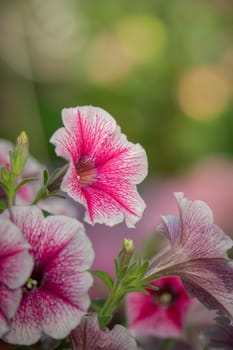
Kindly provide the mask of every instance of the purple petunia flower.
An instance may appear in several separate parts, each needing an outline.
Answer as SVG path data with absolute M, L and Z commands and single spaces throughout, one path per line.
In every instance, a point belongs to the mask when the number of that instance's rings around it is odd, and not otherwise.
M 33 260 L 28 251 L 30 246 L 25 240 L 21 232 L 14 224 L 7 220 L 1 218 L 0 221 L 0 338 L 9 328 L 10 320 L 14 315 L 19 305 L 22 294 L 21 288 L 29 277 L 33 267 Z
M 208 349 L 233 350 L 233 324 L 231 320 L 223 315 L 220 314 L 220 315 L 216 317 L 216 324 L 206 330 L 201 334 L 201 338 L 203 345 L 208 346 Z
M 36 342 L 40 337 L 42 332 L 56 339 L 63 338 L 67 336 L 79 323 L 83 314 L 89 306 L 90 302 L 87 292 L 92 283 L 92 277 L 86 270 L 90 268 L 94 255 L 91 244 L 87 236 L 85 235 L 83 226 L 77 220 L 63 216 L 50 216 L 44 218 L 41 210 L 36 207 L 12 207 L 11 219 L 20 229 L 25 237 L 31 245 L 31 252 L 35 260 L 35 264 L 31 276 L 27 281 L 24 286 L 23 296 L 19 307 L 14 317 L 10 331 L 6 334 L 4 339 L 8 342 L 16 344 L 22 344 L 29 345 Z M 5 212 L 1 215 L 5 217 L 9 214 Z
M 83 317 L 80 324 L 71 334 L 72 349 L 75 350 L 133 350 L 137 350 L 136 340 L 131 336 L 126 328 L 120 325 L 115 325 L 111 331 L 106 327 L 103 329 L 99 329 L 97 314 L 90 314 Z
M 50 141 L 56 146 L 56 154 L 66 159 L 69 163 L 69 167 L 61 183 L 61 190 L 67 193 L 73 199 L 83 204 L 86 208 L 85 221 L 92 224 L 97 223 L 103 223 L 112 226 L 120 222 L 125 218 L 127 226 L 132 227 L 140 219 L 145 208 L 145 203 L 137 192 L 136 185 L 141 182 L 147 174 L 147 159 L 145 151 L 140 145 L 129 142 L 116 123 L 112 116 L 105 111 L 99 108 L 88 106 L 82 107 L 63 109 L 62 114 L 63 123 L 65 127 L 60 129 L 55 132 Z
M 158 287 L 157 291 L 150 289 L 148 291 L 148 295 L 137 292 L 129 293 L 127 297 L 127 311 L 128 327 L 131 333 L 135 336 L 143 336 L 148 335 L 158 337 L 182 337 L 185 315 L 193 304 L 194 300 L 189 297 L 186 292 L 181 281 L 178 277 L 172 276 L 174 277 L 164 277 L 156 280 L 150 283 L 151 284 Z
M 186 289 L 206 306 L 210 309 L 219 309 L 226 313 L 232 318 L 233 312 L 233 267 L 232 262 L 227 255 L 227 250 L 232 247 L 232 241 L 218 226 L 213 224 L 213 215 L 211 210 L 203 201 L 192 201 L 185 198 L 182 193 L 175 193 L 179 208 L 179 215 L 169 215 L 162 217 L 162 223 L 158 229 L 171 241 L 171 246 L 160 254 L 151 260 L 146 277 L 158 274 L 162 276 L 173 275 L 180 276 Z

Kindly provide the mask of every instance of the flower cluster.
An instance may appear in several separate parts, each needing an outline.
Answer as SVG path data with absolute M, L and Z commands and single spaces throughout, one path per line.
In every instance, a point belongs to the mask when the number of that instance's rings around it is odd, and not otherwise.
M 56 154 L 67 162 L 61 169 L 57 169 L 51 174 L 28 153 L 28 138 L 23 132 L 17 140 L 16 147 L 4 140 L 0 142 L 0 337 L 4 343 L 29 346 L 38 342 L 44 337 L 55 340 L 59 349 L 116 350 L 139 350 L 137 341 L 146 336 L 161 338 L 185 339 L 184 328 L 186 317 L 197 299 L 209 309 L 217 310 L 221 315 L 214 326 L 205 332 L 206 343 L 216 348 L 215 341 L 225 345 L 223 338 L 227 335 L 226 350 L 232 346 L 233 298 L 233 264 L 227 253 L 232 246 L 232 240 L 214 223 L 211 209 L 201 200 L 192 201 L 184 197 L 183 193 L 175 193 L 180 214 L 162 216 L 162 222 L 157 229 L 171 242 L 148 261 L 135 251 L 133 240 L 124 239 L 123 246 L 115 260 L 115 280 L 105 271 L 91 270 L 95 253 L 84 224 L 75 218 L 68 215 L 67 204 L 53 206 L 50 201 L 63 193 L 85 207 L 84 221 L 92 225 L 97 223 L 112 226 L 124 221 L 128 227 L 133 227 L 141 218 L 146 205 L 135 187 L 145 179 L 148 169 L 146 153 L 141 145 L 129 142 L 112 116 L 100 108 L 87 106 L 64 109 L 62 113 L 63 127 L 56 131 L 50 140 L 55 146 Z M 115 325 L 111 331 L 106 327 L 111 321 L 115 324 L 113 315 L 126 295 L 126 316 L 128 329 L 122 325 Z M 93 276 L 101 279 L 108 289 L 107 299 L 91 299 L 89 291 L 94 281 Z M 72 216 L 75 209 L 73 204 Z

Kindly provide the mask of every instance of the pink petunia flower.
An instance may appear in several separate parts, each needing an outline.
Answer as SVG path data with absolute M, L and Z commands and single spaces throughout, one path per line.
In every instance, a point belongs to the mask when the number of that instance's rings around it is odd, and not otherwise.
M 179 215 L 169 215 L 162 217 L 162 223 L 158 229 L 170 240 L 171 246 L 159 255 L 154 257 L 151 261 L 146 277 L 158 274 L 162 276 L 175 275 L 180 276 L 186 289 L 203 303 L 208 309 L 219 309 L 226 313 L 232 317 L 233 313 L 233 267 L 232 262 L 227 255 L 227 250 L 232 247 L 232 241 L 218 226 L 213 224 L 213 215 L 211 209 L 202 201 L 192 201 L 185 198 L 182 193 L 175 193 L 179 208 Z
M 56 146 L 56 154 L 66 159 L 69 163 L 69 167 L 61 183 L 61 190 L 67 193 L 73 199 L 83 204 L 86 208 L 85 221 L 92 224 L 97 223 L 103 223 L 112 226 L 124 220 L 124 217 L 128 227 L 134 227 L 134 224 L 140 219 L 145 208 L 145 203 L 137 192 L 136 184 L 140 184 L 147 174 L 147 159 L 145 151 L 140 145 L 129 142 L 116 123 L 112 116 L 102 109 L 90 106 L 82 107 L 63 109 L 62 114 L 63 123 L 65 127 L 58 130 L 54 133 L 50 141 Z
M 63 216 L 50 216 L 44 218 L 40 209 L 36 207 L 12 207 L 11 219 L 20 229 L 25 237 L 31 245 L 31 252 L 35 260 L 35 265 L 31 275 L 24 287 L 23 296 L 19 307 L 13 319 L 11 330 L 6 334 L 4 339 L 8 342 L 16 344 L 23 344 L 28 345 L 37 342 L 43 332 L 53 338 L 58 339 L 66 337 L 79 323 L 83 314 L 89 306 L 90 302 L 87 292 L 92 283 L 92 277 L 86 270 L 90 268 L 94 255 L 90 241 L 84 232 L 83 226 L 77 220 Z M 1 215 L 5 217 L 9 214 L 5 212 Z
M 202 335 L 201 334 L 201 338 L 203 345 L 208 346 L 208 349 L 233 350 L 233 324 L 231 320 L 226 317 L 222 315 L 219 315 L 216 319 L 216 324 L 204 331 Z
M 143 336 L 148 335 L 158 337 L 183 337 L 183 333 L 184 321 L 186 314 L 194 302 L 187 294 L 179 277 L 164 277 L 149 283 L 160 288 L 156 291 L 150 289 L 148 290 L 149 296 L 138 292 L 129 293 L 127 297 L 127 311 L 128 327 L 131 333 L 135 336 Z
M 106 327 L 103 329 L 99 329 L 97 314 L 90 314 L 83 317 L 80 324 L 71 334 L 72 349 L 75 350 L 132 350 L 136 350 L 137 348 L 136 342 L 132 336 L 131 336 L 126 328 L 120 325 L 115 325 L 111 331 Z
M 22 294 L 21 288 L 24 284 L 31 273 L 33 266 L 33 260 L 28 251 L 30 246 L 25 240 L 21 232 L 14 224 L 7 220 L 0 219 L 0 337 L 9 330 L 10 320 L 14 315 L 19 305 Z
M 16 195 L 16 205 L 23 205 L 28 204 L 32 201 L 40 187 L 39 181 L 35 181 L 26 184 L 22 186 L 19 190 Z M 22 178 L 20 180 L 23 178 L 30 177 L 41 178 L 44 168 L 36 159 L 31 156 L 29 156 L 22 174 Z M 9 151 L 13 150 L 14 148 L 13 144 L 6 140 L 0 139 L 0 167 L 4 166 L 9 168 Z M 0 198 L 3 194 L 1 188 L 0 189 Z

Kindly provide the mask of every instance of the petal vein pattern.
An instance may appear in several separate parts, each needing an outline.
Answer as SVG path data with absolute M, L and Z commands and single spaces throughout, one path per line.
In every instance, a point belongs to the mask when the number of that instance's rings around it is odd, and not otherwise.
M 233 244 L 231 238 L 224 233 L 217 225 L 213 224 L 213 215 L 211 210 L 204 202 L 198 201 L 192 201 L 185 198 L 182 193 L 176 193 L 175 196 L 177 200 L 179 209 L 179 216 L 169 215 L 162 217 L 162 222 L 158 229 L 170 240 L 171 246 L 153 258 L 151 260 L 146 276 L 150 276 L 160 274 L 163 276 L 175 275 L 180 277 L 188 291 L 210 309 L 217 309 L 222 311 L 232 318 L 233 316 L 233 263 L 228 257 L 227 250 L 231 248 Z
M 62 116 L 64 127 L 56 131 L 50 140 L 55 146 L 56 154 L 67 160 L 70 164 L 61 184 L 61 190 L 67 193 L 73 199 L 83 204 L 86 208 L 85 221 L 92 224 L 97 223 L 104 223 L 110 226 L 117 224 L 125 219 L 127 226 L 134 227 L 135 223 L 140 219 L 145 208 L 145 203 L 139 195 L 137 191 L 136 185 L 143 181 L 147 173 L 148 168 L 145 150 L 138 144 L 134 144 L 128 141 L 125 135 L 120 130 L 112 116 L 105 111 L 99 108 L 88 106 L 63 109 Z
M 94 258 L 94 254 L 91 243 L 84 231 L 83 225 L 75 219 L 63 216 L 49 216 L 45 219 L 40 209 L 36 207 L 13 207 L 12 210 L 11 220 L 20 228 L 24 236 L 31 245 L 31 252 L 35 260 L 35 264 L 30 277 L 24 285 L 22 299 L 18 309 L 13 319 L 11 329 L 5 336 L 5 340 L 10 343 L 28 345 L 37 342 L 43 332 L 56 339 L 60 339 L 66 337 L 70 332 L 74 328 L 79 324 L 82 316 L 87 310 L 90 304 L 90 299 L 88 294 L 88 290 L 93 283 L 92 276 L 87 271 L 91 266 Z M 7 217 L 8 213 L 4 211 L 3 215 Z

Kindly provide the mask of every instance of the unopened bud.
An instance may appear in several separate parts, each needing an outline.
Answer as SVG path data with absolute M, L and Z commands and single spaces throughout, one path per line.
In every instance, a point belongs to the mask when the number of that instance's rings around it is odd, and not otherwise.
M 134 252 L 134 245 L 133 240 L 125 238 L 124 237 L 123 245 L 121 250 L 119 254 L 117 259 L 118 263 L 119 271 L 124 271 L 126 266 L 129 266 L 131 261 L 132 256 Z
M 28 148 L 29 143 L 27 135 L 24 131 L 22 132 L 21 132 L 17 139 L 15 150 L 12 152 L 10 154 L 11 171 L 13 172 L 15 176 L 20 176 L 22 172 L 27 160 L 29 155 Z
M 17 139 L 17 143 L 16 147 L 18 148 L 20 147 L 23 151 L 28 152 L 28 146 L 29 142 L 27 134 L 23 131 L 22 131 L 18 137 Z
M 123 248 L 127 254 L 132 254 L 134 250 L 134 243 L 132 239 L 130 239 L 124 238 L 123 247 Z

